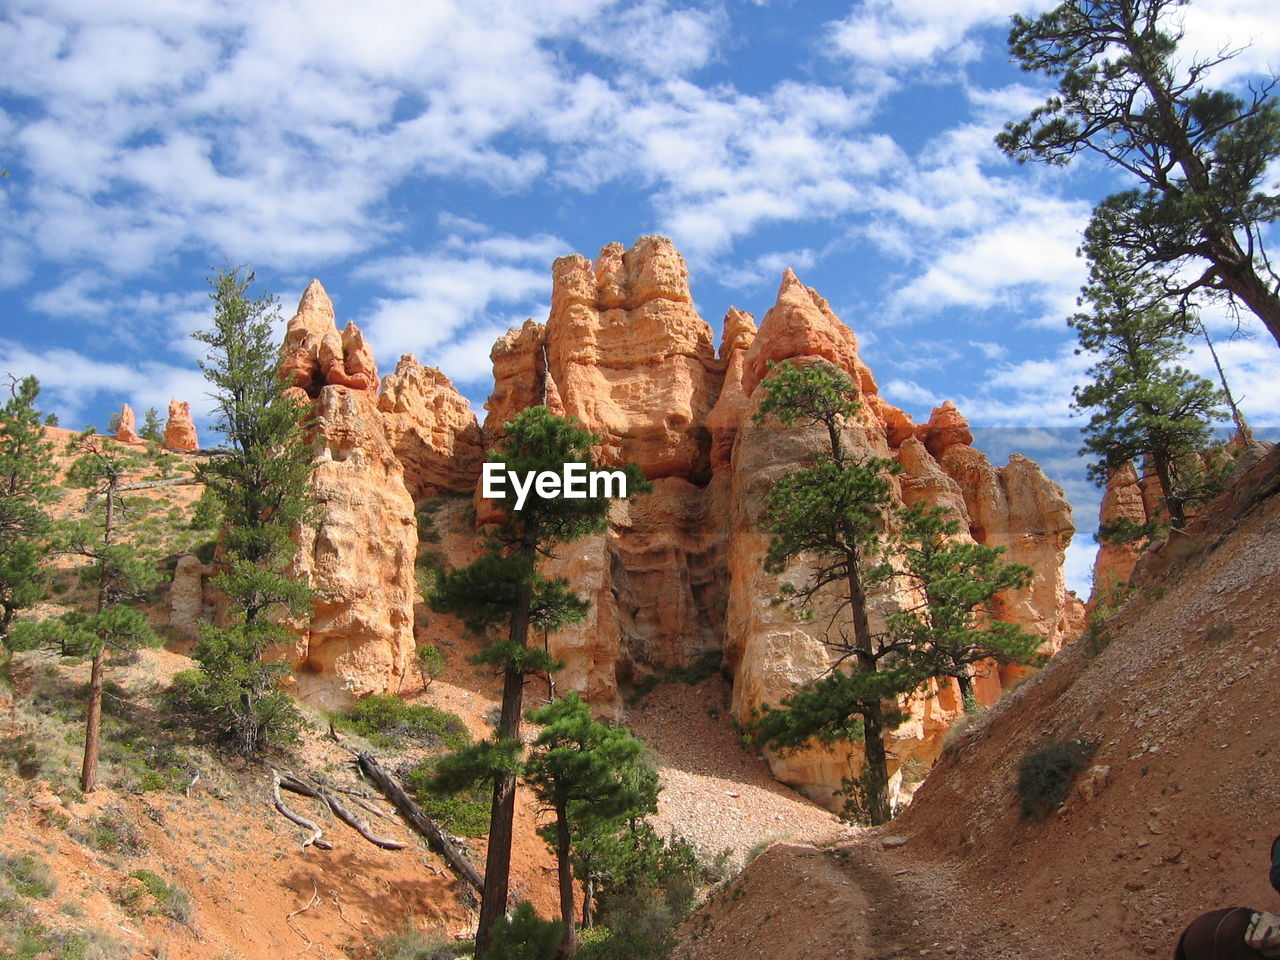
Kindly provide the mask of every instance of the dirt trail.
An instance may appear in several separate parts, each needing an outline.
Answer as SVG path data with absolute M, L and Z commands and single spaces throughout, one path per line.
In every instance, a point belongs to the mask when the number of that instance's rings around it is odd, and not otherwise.
M 955 956 L 967 960 L 1057 960 L 1059 950 L 1030 940 L 1010 924 L 994 920 L 961 889 L 946 868 L 904 857 L 895 849 L 884 849 L 880 837 L 864 833 L 857 841 L 825 848 L 777 842 L 752 862 L 750 869 L 719 889 L 684 926 L 676 960 L 805 960 L 816 957 L 852 960 L 943 960 Z

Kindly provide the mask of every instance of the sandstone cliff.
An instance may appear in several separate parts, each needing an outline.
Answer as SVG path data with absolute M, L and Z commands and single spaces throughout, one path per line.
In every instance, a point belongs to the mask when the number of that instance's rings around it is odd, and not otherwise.
M 846 426 L 843 443 L 853 455 L 896 459 L 904 469 L 896 480 L 896 499 L 905 505 L 919 502 L 951 509 L 975 542 L 1006 547 L 1008 559 L 1029 565 L 1035 574 L 1031 587 L 1008 598 L 1002 615 L 1043 637 L 1043 651 L 1053 652 L 1078 629 L 1078 603 L 1065 589 L 1062 561 L 1073 531 L 1069 507 L 1060 489 L 1032 462 L 1015 455 L 1007 466 L 997 469 L 972 447 L 967 422 L 949 401 L 934 410 L 928 423 L 918 426 L 879 396 L 875 380 L 858 355 L 856 336 L 831 311 L 825 300 L 786 271 L 776 300 L 745 358 L 747 372 L 743 386 L 751 388 L 734 446 L 731 467 L 730 597 L 724 642 L 725 658 L 734 675 L 734 713 L 743 722 L 764 704 L 778 704 L 795 686 L 826 671 L 833 658 L 824 641 L 823 611 L 812 621 L 798 621 L 784 608 L 771 603 L 786 582 L 798 586 L 808 571 L 799 563 L 777 578 L 765 572 L 760 562 L 769 539 L 763 528 L 765 496 L 776 479 L 826 447 L 819 428 L 784 428 L 772 421 L 759 424 L 752 419 L 770 363 L 821 358 L 842 367 L 860 391 L 860 421 Z M 944 730 L 962 711 L 952 684 L 913 700 L 909 722 L 894 732 L 891 746 L 898 768 L 912 760 L 926 765 L 936 757 Z M 824 803 L 849 770 L 847 753 L 822 749 L 771 758 L 776 776 Z M 992 666 L 978 670 L 976 692 L 981 703 L 992 703 L 1019 672 Z M 906 599 L 884 591 L 869 598 L 873 631 Z
M 537 403 L 576 418 L 600 437 L 596 453 L 604 464 L 638 463 L 654 484 L 653 492 L 615 505 L 607 532 L 559 549 L 546 572 L 566 576 L 592 607 L 587 621 L 545 638 L 551 653 L 566 663 L 556 683 L 583 693 L 601 715 L 622 719 L 629 685 L 708 655 L 718 656 L 733 682 L 733 715 L 742 720 L 828 668 L 832 656 L 817 622 L 802 622 L 772 602 L 784 581 L 804 578 L 802 564 L 777 577 L 763 571 L 765 495 L 776 478 L 806 461 L 825 441 L 815 433 L 752 419 L 772 364 L 821 358 L 847 371 L 860 392 L 861 414 L 846 427 L 845 442 L 855 453 L 898 460 L 897 501 L 947 506 L 976 542 L 1007 547 L 1009 558 L 1034 569 L 1032 586 L 1006 599 L 1002 615 L 1036 632 L 1051 653 L 1079 626 L 1079 603 L 1063 588 L 1063 552 L 1073 530 L 1063 494 L 1032 461 L 1018 456 L 997 468 L 973 447 L 968 424 L 952 403 L 942 403 L 922 425 L 884 400 L 858 351 L 857 337 L 790 269 L 758 331 L 750 314 L 730 309 L 717 353 L 709 326 L 693 308 L 684 261 L 667 239 L 644 236 L 629 249 L 609 243 L 594 261 L 575 254 L 553 265 L 551 307 L 546 324 L 531 321 L 499 338 L 492 351 L 494 383 L 482 432 L 467 403 L 440 372 L 407 357 L 380 383 L 364 338 L 352 324 L 339 335 L 331 305 L 317 281 L 308 288 L 285 338 L 288 381 L 315 403 L 316 483 L 323 515 L 318 531 L 304 534 L 302 569 L 322 594 L 296 650 L 299 690 L 319 703 L 398 686 L 413 647 L 415 526 L 414 503 L 470 492 L 476 509 L 437 511 L 439 560 L 463 564 L 476 550 L 475 526 L 494 519 L 494 507 L 479 499 L 477 477 L 485 446 L 519 410 Z M 931 762 L 960 707 L 955 691 L 945 686 L 911 704 L 912 720 L 894 735 L 897 762 Z M 825 749 L 770 759 L 776 776 L 821 800 L 828 800 L 857 758 Z M 460 627 L 418 606 L 419 634 L 463 644 Z M 978 697 L 992 703 L 1017 673 L 992 667 L 979 671 Z M 871 598 L 872 623 L 880 623 L 904 598 L 886 592 Z
M 301 625 L 293 657 L 297 693 L 304 699 L 328 710 L 346 706 L 359 696 L 396 690 L 407 671 L 413 650 L 412 614 L 415 590 L 414 567 L 417 539 L 414 504 L 405 486 L 403 469 L 388 440 L 375 394 L 378 379 L 369 348 L 353 323 L 340 336 L 335 325 L 333 307 L 320 282 L 312 280 L 287 328 L 283 366 L 290 383 L 313 401 L 314 463 L 311 477 L 319 522 L 300 531 L 296 574 L 306 578 L 316 593 L 313 616 Z

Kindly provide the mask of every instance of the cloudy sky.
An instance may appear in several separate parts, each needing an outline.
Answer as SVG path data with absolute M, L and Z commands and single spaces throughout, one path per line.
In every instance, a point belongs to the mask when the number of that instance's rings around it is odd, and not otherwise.
M 464 0 L 252 0 L 8 0 L 0 15 L 0 182 L 0 371 L 39 376 L 44 407 L 70 426 L 100 423 L 126 399 L 139 411 L 177 396 L 203 406 L 192 331 L 208 324 L 207 275 L 222 263 L 251 264 L 289 314 L 311 276 L 324 281 L 340 317 L 363 326 L 385 370 L 404 352 L 443 369 L 478 406 L 490 388 L 488 346 L 506 327 L 546 315 L 552 258 L 651 233 L 671 235 L 687 259 L 698 309 L 715 328 L 730 304 L 762 316 L 787 265 L 823 294 L 858 334 L 885 395 L 920 419 L 942 399 L 953 399 L 996 446 L 1042 459 L 1072 496 L 1081 528 L 1069 567 L 1073 585 L 1085 589 L 1097 498 L 1083 478 L 1069 397 L 1085 366 L 1065 324 L 1084 273 L 1074 249 L 1092 203 L 1129 182 L 1089 161 L 1054 170 L 1010 163 L 991 145 L 994 133 L 1042 99 L 1045 84 L 1010 65 L 1004 43 L 1010 13 L 1044 8 L 1021 0 L 723 0 Z M 1184 13 L 1190 49 L 1252 45 L 1215 74 L 1218 83 L 1238 88 L 1280 68 L 1273 0 L 1196 0 Z M 1268 335 L 1233 338 L 1230 318 L 1212 317 L 1234 385 L 1258 425 L 1280 424 L 1280 355 Z

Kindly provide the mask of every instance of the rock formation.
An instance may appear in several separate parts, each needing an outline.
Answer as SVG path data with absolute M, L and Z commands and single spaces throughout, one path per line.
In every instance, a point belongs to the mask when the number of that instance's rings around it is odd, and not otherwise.
M 412 355 L 404 355 L 400 360 L 394 372 L 383 379 L 383 391 L 377 401 L 381 419 L 395 454 L 404 470 L 406 484 L 414 499 L 420 501 L 442 492 L 470 492 L 476 484 L 484 454 L 479 428 L 469 403 L 439 370 L 421 365 Z
M 192 417 L 189 403 L 180 401 L 175 398 L 171 398 L 168 409 L 168 417 L 164 432 L 164 445 L 169 449 L 180 452 L 192 452 L 199 449 L 197 433 Z
M 712 343 L 712 330 L 693 308 L 684 261 L 668 239 L 644 236 L 625 253 L 619 243 L 605 246 L 594 263 L 576 254 L 554 262 L 551 309 L 544 336 L 545 364 L 566 412 L 601 437 L 601 457 L 604 463 L 637 463 L 649 479 L 674 476 L 704 482 L 709 473 L 710 438 L 705 423 L 719 389 L 722 375 Z
M 115 436 L 116 440 L 123 443 L 136 443 L 141 442 L 141 438 L 136 431 L 136 415 L 128 403 L 122 404 Z
M 301 530 L 296 574 L 305 577 L 316 593 L 312 616 L 301 624 L 293 655 L 297 691 L 302 698 L 327 709 L 343 708 L 362 695 L 396 691 L 408 670 L 414 646 L 413 609 L 416 592 L 414 569 L 417 541 L 415 505 L 405 486 L 403 469 L 392 448 L 376 394 L 378 380 L 370 351 L 353 323 L 339 337 L 330 300 L 317 280 L 311 282 L 288 326 L 285 341 L 285 369 L 291 383 L 314 399 L 312 419 L 315 458 L 311 477 L 318 522 Z
M 172 581 L 167 593 L 168 623 L 177 640 L 192 646 L 199 638 L 199 622 L 214 620 L 216 605 L 209 589 L 208 579 L 213 571 L 192 554 L 186 554 L 178 559 Z
M 920 502 L 953 510 L 975 542 L 1006 547 L 1008 560 L 1029 564 L 1035 573 L 1031 587 L 1007 598 L 1002 615 L 1043 636 L 1045 651 L 1054 651 L 1078 624 L 1077 602 L 1065 589 L 1062 568 L 1065 548 L 1073 532 L 1069 507 L 1061 491 L 1030 461 L 1015 455 L 1007 467 L 995 468 L 972 446 L 968 425 L 952 403 L 935 408 L 928 423 L 915 428 L 908 417 L 879 398 L 874 379 L 858 356 L 855 336 L 831 312 L 825 301 L 788 271 L 746 358 L 751 410 L 758 402 L 770 362 L 826 360 L 845 370 L 860 392 L 860 420 L 845 427 L 844 445 L 855 455 L 896 459 L 904 469 L 897 479 L 898 498 L 905 504 Z M 798 586 L 808 571 L 800 562 L 779 577 L 765 573 L 760 561 L 769 540 L 763 524 L 765 495 L 780 476 L 825 448 L 827 440 L 817 427 L 784 429 L 774 422 L 757 423 L 748 415 L 741 420 L 731 464 L 730 594 L 724 640 L 725 660 L 734 672 L 733 711 L 741 721 L 766 704 L 778 704 L 794 687 L 828 669 L 832 656 L 823 639 L 822 607 L 813 621 L 797 621 L 786 609 L 770 603 L 786 582 Z M 892 751 L 899 765 L 910 760 L 930 763 L 940 749 L 941 735 L 963 708 L 949 683 L 910 703 L 911 720 L 893 733 Z M 828 802 L 859 750 L 812 750 L 769 758 L 776 776 L 820 801 Z M 981 703 L 992 703 L 1018 674 L 1017 670 L 979 669 L 975 691 Z M 872 630 L 883 629 L 884 619 L 906 599 L 884 590 L 869 599 Z
M 594 261 L 575 255 L 554 262 L 550 317 L 507 332 L 492 348 L 494 383 L 482 432 L 464 399 L 440 372 L 407 356 L 380 385 L 369 348 L 353 324 L 339 335 L 330 301 L 317 281 L 308 286 L 285 338 L 287 383 L 313 402 L 320 524 L 302 535 L 299 567 L 319 592 L 315 613 L 303 626 L 295 655 L 299 692 L 317 702 L 333 706 L 367 692 L 397 689 L 413 647 L 415 500 L 426 513 L 435 551 L 449 564 L 466 563 L 478 548 L 474 528 L 494 518 L 493 507 L 477 497 L 484 443 L 520 410 L 538 403 L 575 418 L 600 437 L 596 454 L 604 464 L 638 463 L 653 483 L 652 493 L 614 504 L 607 532 L 558 549 L 545 572 L 565 576 L 592 607 L 587 621 L 546 637 L 548 650 L 567 665 L 556 677 L 559 688 L 582 691 L 599 714 L 621 719 L 627 685 L 710 654 L 720 657 L 733 682 L 733 715 L 742 720 L 829 668 L 832 657 L 818 621 L 804 623 L 773 602 L 783 583 L 804 579 L 802 563 L 777 576 L 763 571 L 765 496 L 774 482 L 823 448 L 825 433 L 752 418 L 773 363 L 829 361 L 847 372 L 858 389 L 859 415 L 844 428 L 849 451 L 896 460 L 904 469 L 894 480 L 896 502 L 947 506 L 973 541 L 1007 547 L 1007 558 L 1033 567 L 1034 583 L 1005 600 L 1001 615 L 1036 632 L 1052 652 L 1078 626 L 1079 604 L 1064 590 L 1062 564 L 1072 527 L 1066 500 L 1034 463 L 1016 455 L 998 468 L 974 448 L 968 425 L 953 403 L 943 403 L 920 425 L 879 395 L 875 379 L 858 354 L 857 338 L 823 299 L 788 270 L 758 331 L 750 314 L 730 309 L 717 355 L 710 329 L 693 308 L 683 260 L 668 240 L 644 236 L 629 249 L 609 243 Z M 946 684 L 910 703 L 911 717 L 891 746 L 899 761 L 933 759 L 947 725 L 962 711 L 954 690 Z M 820 800 L 829 800 L 857 754 L 823 749 L 770 759 L 776 775 Z M 977 695 L 989 704 L 1017 673 L 992 667 L 978 672 Z M 905 598 L 887 589 L 869 599 L 873 624 L 880 624 Z M 422 612 L 419 631 L 447 637 L 458 625 Z
M 366 343 L 360 330 L 350 321 L 340 334 L 337 330 L 333 305 L 320 282 L 314 278 L 303 293 L 296 315 L 289 321 L 282 350 L 282 374 L 290 385 L 298 387 L 314 400 L 325 385 L 336 385 L 376 396 L 379 382 L 372 352 Z

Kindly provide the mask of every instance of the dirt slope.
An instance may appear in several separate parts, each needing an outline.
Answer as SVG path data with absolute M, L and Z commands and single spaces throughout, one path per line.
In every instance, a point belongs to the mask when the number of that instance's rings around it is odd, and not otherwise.
M 735 936 L 753 916 L 761 937 L 783 943 L 806 942 L 809 956 L 888 957 L 897 955 L 1031 958 L 1171 956 L 1181 927 L 1204 910 L 1238 904 L 1280 909 L 1266 878 L 1270 843 L 1280 830 L 1280 711 L 1280 496 L 1275 496 L 1277 456 L 1270 457 L 1227 502 L 1206 517 L 1206 527 L 1156 561 L 1143 588 L 1108 625 L 1109 645 L 1077 644 L 990 712 L 944 754 L 908 809 L 893 823 L 846 847 L 789 856 L 794 862 L 779 867 L 777 855 L 755 861 L 744 875 L 738 901 L 722 892 L 685 930 L 685 958 L 701 960 L 776 954 L 750 952 L 751 937 Z M 1022 818 L 1016 789 L 1018 761 L 1048 740 L 1077 738 L 1098 744 L 1091 763 L 1110 769 L 1091 801 L 1077 793 L 1041 822 Z M 863 863 L 848 894 L 814 909 L 769 872 L 800 870 L 817 857 L 826 876 L 842 855 Z M 837 924 L 864 899 L 879 912 L 908 911 L 913 925 L 895 941 Z M 907 888 L 907 895 L 882 882 L 885 875 Z

